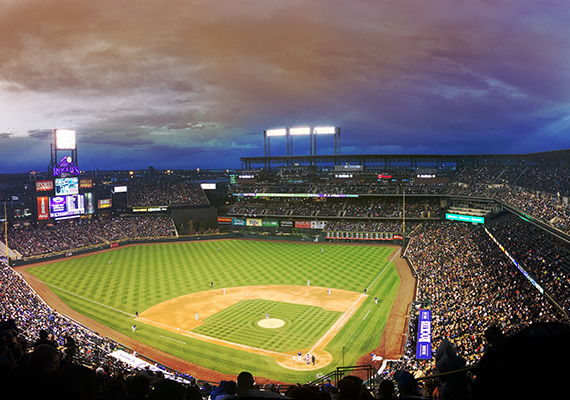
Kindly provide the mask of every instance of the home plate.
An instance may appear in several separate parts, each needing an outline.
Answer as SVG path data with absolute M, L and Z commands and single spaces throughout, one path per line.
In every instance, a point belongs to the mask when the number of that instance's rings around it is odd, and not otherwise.
M 258 324 L 260 327 L 274 329 L 272 328 L 277 328 L 281 327 L 285 325 L 285 323 L 283 320 L 275 318 L 271 318 L 267 319 L 268 318 L 258 321 Z

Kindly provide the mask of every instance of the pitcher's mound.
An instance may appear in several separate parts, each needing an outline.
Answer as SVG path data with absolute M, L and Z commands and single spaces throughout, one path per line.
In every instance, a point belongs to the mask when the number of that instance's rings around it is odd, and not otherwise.
M 285 325 L 285 323 L 283 320 L 275 318 L 268 318 L 258 321 L 258 324 L 260 327 L 274 329 L 272 328 L 277 328 L 281 327 Z

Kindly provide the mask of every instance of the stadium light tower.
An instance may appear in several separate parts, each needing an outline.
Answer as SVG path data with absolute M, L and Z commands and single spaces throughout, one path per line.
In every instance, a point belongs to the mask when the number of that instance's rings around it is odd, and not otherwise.
M 316 139 L 317 135 L 334 135 L 334 155 L 340 155 L 340 128 L 338 127 L 327 126 L 313 127 L 309 125 L 304 125 L 302 126 L 292 126 L 288 128 L 269 129 L 264 131 L 264 146 L 265 168 L 270 169 L 270 141 L 271 137 L 280 137 L 285 136 L 287 141 L 287 156 L 293 156 L 293 136 L 309 136 L 310 144 L 310 156 L 316 156 Z M 312 164 L 316 163 L 313 159 Z
M 314 138 L 312 142 L 314 147 L 313 151 L 310 155 L 316 155 L 316 135 L 334 135 L 334 155 L 340 155 L 340 128 L 338 127 L 324 126 L 326 127 L 313 127 L 313 136 Z
M 265 165 L 265 169 L 268 170 L 270 169 L 270 163 L 269 159 L 270 155 L 270 137 L 279 137 L 287 135 L 287 128 L 280 128 L 278 129 L 272 129 L 264 131 L 264 149 Z
M 77 156 L 77 151 L 76 134 L 75 130 L 69 129 L 54 129 L 54 143 L 50 143 L 51 151 L 51 159 L 48 172 L 54 175 L 60 175 L 62 171 L 57 172 L 59 159 L 58 158 L 58 150 L 63 150 L 70 151 L 71 155 L 66 158 L 66 165 L 77 167 L 78 163 Z M 74 175 L 78 175 L 75 170 L 71 173 Z M 63 171 L 64 173 L 70 171 Z

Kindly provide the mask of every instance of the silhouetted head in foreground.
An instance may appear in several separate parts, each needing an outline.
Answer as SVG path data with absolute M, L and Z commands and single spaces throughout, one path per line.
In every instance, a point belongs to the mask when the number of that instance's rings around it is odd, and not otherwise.
M 563 398 L 568 395 L 568 379 L 570 372 L 568 365 L 570 358 L 570 325 L 556 322 L 532 324 L 518 333 L 503 340 L 492 347 L 482 358 L 477 373 L 477 378 L 475 383 L 476 397 L 481 400 L 506 399 L 516 399 Z

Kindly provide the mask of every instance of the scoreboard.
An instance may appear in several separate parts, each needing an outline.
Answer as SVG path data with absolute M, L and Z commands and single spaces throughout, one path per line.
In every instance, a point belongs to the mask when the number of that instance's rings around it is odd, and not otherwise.
M 72 218 L 78 216 L 85 213 L 85 204 L 84 195 L 67 195 L 65 196 L 61 196 L 51 197 L 49 200 L 49 204 L 50 218 L 66 218 L 64 217 Z

